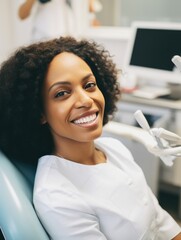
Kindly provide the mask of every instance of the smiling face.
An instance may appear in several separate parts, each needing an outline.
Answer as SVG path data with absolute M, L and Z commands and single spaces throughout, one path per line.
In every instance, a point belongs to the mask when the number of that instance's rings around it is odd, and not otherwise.
M 96 84 L 96 80 L 90 68 L 84 60 L 71 53 L 65 52 L 57 55 L 52 61 L 49 66 L 43 88 L 43 98 L 44 112 L 42 118 L 42 124 L 46 123 L 49 125 L 55 144 L 58 145 L 63 143 L 88 142 L 93 140 L 101 135 L 102 131 L 102 127 L 105 101 L 103 96 Z

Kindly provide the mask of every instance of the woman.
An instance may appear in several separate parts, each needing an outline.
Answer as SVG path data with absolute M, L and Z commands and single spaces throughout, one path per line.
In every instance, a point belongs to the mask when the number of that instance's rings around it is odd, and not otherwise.
M 0 73 L 0 110 L 2 114 L 0 121 L 0 148 L 11 158 L 17 158 L 28 161 L 35 161 L 39 158 L 34 187 L 34 204 L 38 215 L 43 225 L 52 239 L 93 240 L 118 240 L 123 239 L 136 240 L 145 239 L 168 240 L 172 239 L 177 240 L 181 239 L 180 228 L 170 215 L 159 206 L 158 202 L 148 187 L 143 174 L 141 170 L 134 161 L 129 151 L 117 140 L 110 138 L 101 138 L 102 126 L 108 122 L 109 118 L 116 109 L 115 104 L 119 97 L 119 87 L 117 83 L 117 71 L 107 51 L 102 48 L 95 43 L 84 40 L 78 41 L 72 38 L 62 38 L 36 44 L 19 49 L 12 57 L 3 64 Z

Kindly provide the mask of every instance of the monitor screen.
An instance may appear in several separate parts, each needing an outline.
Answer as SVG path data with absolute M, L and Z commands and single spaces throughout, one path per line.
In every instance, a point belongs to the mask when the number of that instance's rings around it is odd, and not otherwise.
M 181 24 L 160 23 L 156 22 L 135 22 L 132 26 L 132 33 L 130 41 L 128 45 L 128 50 L 126 58 L 126 66 L 128 70 L 133 72 L 139 77 L 153 79 L 153 80 L 169 82 L 174 82 L 181 83 L 181 74 L 172 62 L 171 60 L 174 55 L 181 55 Z

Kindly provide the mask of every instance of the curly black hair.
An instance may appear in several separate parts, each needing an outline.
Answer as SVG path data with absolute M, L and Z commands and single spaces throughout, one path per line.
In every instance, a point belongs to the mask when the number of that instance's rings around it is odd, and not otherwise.
M 51 153 L 53 149 L 53 140 L 48 127 L 40 123 L 42 107 L 41 91 L 48 67 L 53 58 L 58 54 L 64 52 L 69 52 L 78 56 L 88 64 L 96 78 L 97 84 L 104 96 L 105 100 L 105 109 L 103 123 L 104 124 L 108 123 L 109 117 L 116 111 L 116 101 L 118 100 L 120 93 L 119 86 L 117 82 L 117 77 L 118 71 L 108 51 L 93 41 L 83 40 L 77 40 L 71 37 L 61 37 L 61 38 L 33 44 L 19 49 L 6 61 L 2 65 L 0 71 L 0 110 L 1 114 L 0 121 L 0 148 L 10 159 L 21 159 L 24 161 L 36 161 L 40 156 Z

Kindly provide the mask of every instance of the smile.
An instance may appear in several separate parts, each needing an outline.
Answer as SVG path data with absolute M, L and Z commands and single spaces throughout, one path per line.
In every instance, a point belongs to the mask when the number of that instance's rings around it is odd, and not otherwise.
M 93 114 L 92 114 L 88 116 L 77 119 L 72 122 L 75 124 L 79 124 L 77 125 L 85 124 L 89 124 L 95 121 L 97 117 L 97 114 L 95 113 Z

